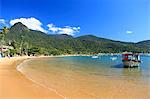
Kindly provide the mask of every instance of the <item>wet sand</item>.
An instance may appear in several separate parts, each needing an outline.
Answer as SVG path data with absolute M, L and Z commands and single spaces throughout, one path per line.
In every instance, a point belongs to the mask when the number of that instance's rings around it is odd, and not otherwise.
M 38 85 L 29 80 L 22 74 L 16 70 L 16 66 L 25 60 L 29 58 L 30 57 L 18 57 L 14 58 L 8 58 L 0 59 L 0 99 L 63 99 L 63 98 L 53 91 L 49 90 Z

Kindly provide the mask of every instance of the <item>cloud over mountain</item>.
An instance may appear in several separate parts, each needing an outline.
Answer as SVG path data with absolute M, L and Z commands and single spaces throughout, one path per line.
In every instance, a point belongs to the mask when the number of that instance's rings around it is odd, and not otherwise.
M 20 22 L 25 25 L 30 29 L 40 31 L 46 33 L 47 33 L 47 29 L 46 31 L 43 27 L 42 29 L 42 23 L 37 19 L 32 17 L 30 18 L 20 18 L 12 20 L 10 20 L 10 24 L 13 25 L 16 23 Z
M 26 26 L 30 29 L 40 31 L 46 33 L 53 32 L 51 33 L 61 34 L 65 34 L 72 35 L 72 36 L 76 34 L 74 33 L 78 33 L 80 29 L 80 27 L 75 27 L 67 26 L 61 27 L 57 27 L 53 24 L 49 24 L 47 25 L 48 29 L 49 30 L 47 30 L 42 27 L 43 24 L 37 19 L 33 17 L 29 18 L 19 18 L 11 20 L 10 19 L 10 24 L 11 26 L 15 24 L 16 23 L 20 22 Z M 1 23 L 5 23 L 5 20 L 0 20 Z
M 72 36 L 76 34 L 74 33 L 78 33 L 80 29 L 80 27 L 73 27 L 69 26 L 61 27 L 57 27 L 53 24 L 49 24 L 47 25 L 49 29 L 49 30 L 53 32 L 53 33 L 60 34 L 65 34 L 72 35 Z

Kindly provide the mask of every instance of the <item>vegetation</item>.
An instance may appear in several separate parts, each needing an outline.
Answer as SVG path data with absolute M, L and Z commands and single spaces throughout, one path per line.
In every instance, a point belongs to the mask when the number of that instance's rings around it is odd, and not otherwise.
M 5 45 L 6 44 L 5 39 L 7 32 L 8 34 L 9 29 L 6 27 L 2 27 L 4 28 L 0 29 L 1 30 L 0 33 L 0 41 L 1 53 L 3 57 L 3 51 L 2 53 L 3 45 Z
M 139 52 L 150 53 L 150 40 L 140 42 L 136 43 L 124 42 L 116 41 L 98 37 L 91 35 L 87 35 L 74 38 L 74 37 L 65 34 L 59 35 L 49 35 L 38 31 L 30 30 L 24 25 L 21 23 L 16 23 L 15 25 L 10 28 L 8 33 L 5 35 L 6 37 L 5 41 L 7 45 L 9 45 L 8 44 L 14 48 L 13 50 L 11 49 L 10 51 L 11 55 L 51 55 L 70 54 L 88 54 L 107 53 L 118 53 L 126 51 Z M 10 45 L 9 43 L 10 41 Z

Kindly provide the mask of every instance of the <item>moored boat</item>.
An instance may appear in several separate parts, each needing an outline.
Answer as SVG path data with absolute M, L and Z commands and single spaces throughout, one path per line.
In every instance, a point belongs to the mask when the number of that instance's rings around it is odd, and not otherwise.
M 127 53 L 122 55 L 123 57 L 122 61 L 124 65 L 124 67 L 139 67 L 140 63 L 141 63 L 140 56 L 139 54 L 135 53 L 136 54 L 131 53 Z
M 117 60 L 117 57 L 112 57 L 110 58 L 112 61 Z
M 91 57 L 93 58 L 98 58 L 98 56 L 96 55 L 94 56 Z

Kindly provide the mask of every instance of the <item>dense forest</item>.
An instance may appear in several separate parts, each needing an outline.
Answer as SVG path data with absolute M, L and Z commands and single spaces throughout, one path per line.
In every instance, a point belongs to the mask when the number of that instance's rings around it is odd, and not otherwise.
M 86 35 L 78 37 L 73 37 L 69 35 L 63 34 L 54 34 L 56 35 L 41 33 L 43 32 L 31 30 L 26 27 L 26 26 L 19 22 L 19 23 L 14 24 L 9 30 L 5 37 L 5 39 L 6 45 L 13 46 L 14 49 L 11 49 L 10 51 L 13 55 L 17 54 L 26 55 L 41 55 L 39 54 L 47 55 L 51 55 L 70 54 L 88 54 L 107 53 L 120 53 L 125 51 L 134 52 L 139 52 L 150 53 L 150 40 L 138 42 L 139 43 L 125 42 L 118 41 L 102 38 L 91 35 Z

